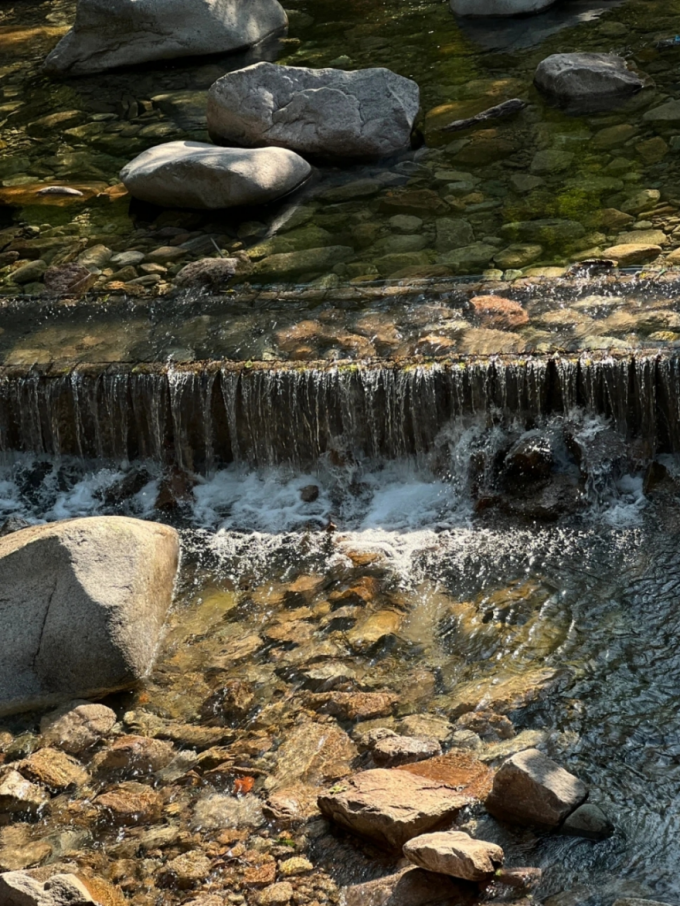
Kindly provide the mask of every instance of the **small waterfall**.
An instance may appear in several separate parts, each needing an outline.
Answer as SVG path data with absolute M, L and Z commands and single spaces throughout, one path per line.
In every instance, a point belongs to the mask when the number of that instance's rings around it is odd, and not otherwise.
M 287 463 L 303 468 L 326 453 L 396 459 L 428 453 L 443 425 L 464 415 L 481 414 L 495 421 L 520 418 L 529 422 L 548 414 L 569 414 L 578 409 L 609 418 L 616 429 L 628 438 L 643 437 L 652 452 L 680 452 L 680 358 L 676 356 L 583 357 L 538 357 L 521 360 L 499 357 L 457 362 L 281 367 L 214 362 L 187 365 L 113 366 L 79 366 L 68 372 L 12 366 L 0 370 L 0 452 L 22 451 L 55 456 L 66 455 L 122 461 L 146 458 L 206 473 L 233 460 L 256 466 Z

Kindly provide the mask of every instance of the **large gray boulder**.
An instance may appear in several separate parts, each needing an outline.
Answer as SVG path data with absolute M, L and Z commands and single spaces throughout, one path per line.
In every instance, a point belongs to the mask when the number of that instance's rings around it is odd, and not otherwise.
M 207 120 L 210 136 L 215 142 L 249 147 L 276 146 L 290 149 L 304 155 L 328 159 L 374 159 L 389 156 L 409 146 L 412 128 L 419 109 L 419 89 L 417 84 L 382 67 L 355 71 L 290 67 L 262 62 L 225 75 L 213 84 L 208 95 Z
M 515 16 L 539 13 L 553 5 L 557 0 L 450 0 L 451 8 L 456 15 L 468 17 L 500 17 Z
M 586 800 L 589 791 L 581 781 L 536 749 L 528 749 L 507 759 L 495 775 L 492 791 L 485 803 L 487 810 L 496 818 L 512 823 L 553 828 L 557 827 Z
M 167 526 L 121 517 L 95 517 L 31 527 L 0 539 L 0 635 L 3 655 L 0 659 L 0 715 L 80 697 L 92 697 L 131 686 L 147 673 L 154 661 L 166 615 L 171 601 L 179 556 L 179 535 Z
M 237 51 L 262 41 L 265 37 L 286 27 L 287 15 L 277 0 L 79 0 L 74 26 L 46 58 L 45 70 L 52 75 L 81 75 L 163 59 Z
M 218 148 L 206 143 L 187 141 L 175 141 L 154 147 L 140 154 L 121 171 L 120 177 L 131 195 L 144 201 L 167 207 L 217 209 L 243 205 L 264 204 L 289 193 L 303 183 L 311 173 L 311 167 L 303 158 L 291 151 L 281 148 L 243 149 Z
M 575 112 L 585 112 L 606 109 L 616 104 L 621 104 L 648 84 L 639 74 L 629 69 L 624 58 L 614 54 L 598 53 L 564 53 L 550 55 L 537 66 L 534 80 L 537 88 L 561 105 Z

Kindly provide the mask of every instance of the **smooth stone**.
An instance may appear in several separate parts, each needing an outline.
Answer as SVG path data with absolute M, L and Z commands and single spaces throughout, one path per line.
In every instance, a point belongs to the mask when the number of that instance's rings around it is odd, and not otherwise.
M 589 792 L 581 781 L 536 749 L 529 749 L 513 756 L 505 761 L 495 776 L 492 791 L 485 803 L 487 810 L 496 818 L 511 823 L 556 828 L 583 803 Z
M 131 250 L 112 255 L 109 264 L 116 267 L 121 268 L 129 266 L 135 266 L 141 263 L 145 258 L 145 252 Z
M 421 218 L 412 215 L 404 214 L 397 214 L 388 219 L 389 226 L 398 231 L 407 234 L 413 234 L 422 227 L 423 221 Z
M 400 849 L 409 840 L 441 824 L 445 819 L 452 818 L 470 801 L 470 797 L 460 793 L 445 784 L 409 773 L 404 770 L 375 769 L 356 774 L 319 796 L 318 805 L 323 815 L 330 820 L 359 835 L 375 841 L 392 849 Z
M 346 246 L 330 246 L 323 248 L 309 249 L 284 253 L 274 254 L 263 259 L 254 266 L 252 274 L 253 278 L 260 277 L 272 278 L 279 277 L 286 277 L 322 271 L 333 268 L 337 264 L 345 261 L 354 255 L 353 249 Z
M 554 4 L 556 0 L 450 0 L 451 9 L 457 16 L 472 17 L 501 17 L 516 16 L 540 13 Z
M 614 832 L 614 827 L 602 810 L 596 805 L 589 803 L 584 803 L 568 816 L 561 828 L 563 833 L 595 840 L 602 840 L 608 838 Z
M 403 852 L 406 858 L 415 865 L 426 870 L 464 880 L 476 882 L 488 881 L 504 863 L 504 853 L 500 846 L 490 843 L 474 839 L 463 831 L 449 831 L 422 835 L 412 839 L 404 845 Z
M 651 209 L 660 201 L 661 195 L 660 191 L 656 189 L 641 189 L 619 206 L 622 212 L 631 215 L 637 215 L 643 212 Z
M 154 147 L 143 152 L 121 171 L 120 177 L 130 194 L 141 200 L 166 207 L 218 209 L 250 204 L 264 204 L 289 193 L 303 183 L 311 173 L 311 166 L 294 152 L 281 148 L 246 149 L 220 148 L 200 142 L 176 141 Z
M 91 517 L 31 527 L 0 539 L 0 627 L 5 653 L 0 668 L 0 713 L 13 713 L 79 696 L 94 696 L 129 687 L 145 675 L 153 663 L 165 617 L 171 601 L 179 554 L 179 539 L 175 530 L 155 523 L 122 517 Z
M 481 242 L 477 242 L 450 252 L 439 255 L 437 262 L 452 268 L 459 273 L 477 273 L 487 266 L 497 252 L 494 246 Z
M 541 91 L 564 106 L 585 112 L 611 108 L 615 104 L 624 102 L 645 86 L 645 81 L 636 73 L 629 69 L 625 59 L 614 54 L 598 53 L 559 53 L 549 56 L 540 63 L 535 74 L 534 82 Z
M 47 269 L 47 265 L 45 261 L 39 259 L 21 266 L 15 270 L 11 272 L 10 276 L 13 282 L 19 285 L 29 284 L 37 281 L 41 278 Z
M 442 751 L 440 744 L 436 739 L 430 738 L 391 735 L 377 740 L 371 749 L 374 762 L 380 767 L 392 767 L 416 762 L 441 755 Z
M 458 881 L 446 876 L 434 874 L 415 867 L 410 867 L 395 874 L 347 887 L 343 892 L 343 902 L 348 906 L 440 906 L 444 904 L 460 906 L 473 906 L 479 899 L 477 885 L 468 882 Z
M 198 286 L 209 286 L 217 289 L 221 284 L 228 282 L 236 273 L 241 262 L 233 258 L 205 258 L 190 263 L 181 269 L 174 279 L 174 284 L 181 287 Z
M 620 233 L 617 238 L 617 244 L 623 244 L 654 245 L 663 246 L 669 243 L 668 237 L 662 230 L 650 229 L 635 229 L 626 232 Z
M 210 136 L 215 142 L 250 147 L 277 146 L 321 158 L 354 158 L 365 159 L 386 157 L 409 146 L 411 133 L 419 109 L 420 99 L 418 84 L 382 67 L 348 72 L 343 70 L 291 67 L 262 62 L 225 75 L 214 83 L 208 94 L 207 122 Z
M 50 796 L 39 786 L 26 779 L 17 771 L 11 768 L 0 777 L 0 815 L 31 814 L 39 813 L 49 802 Z
M 512 269 L 521 269 L 531 264 L 542 256 L 543 250 L 542 246 L 530 244 L 513 244 L 495 254 L 494 259 L 495 265 L 503 270 Z
M 649 123 L 662 125 L 665 124 L 675 124 L 680 122 L 680 100 L 674 99 L 670 99 L 658 106 L 646 111 L 643 115 L 643 120 Z
M 258 43 L 268 36 L 286 27 L 287 17 L 283 7 L 275 0 L 195 0 L 189 5 L 183 0 L 79 0 L 74 26 L 47 57 L 44 70 L 52 75 L 75 75 L 99 72 L 122 66 L 131 66 L 151 61 L 229 52 L 243 49 Z
M 558 173 L 568 169 L 572 163 L 575 157 L 574 153 L 555 149 L 549 149 L 538 151 L 534 156 L 530 169 L 532 174 L 539 175 Z

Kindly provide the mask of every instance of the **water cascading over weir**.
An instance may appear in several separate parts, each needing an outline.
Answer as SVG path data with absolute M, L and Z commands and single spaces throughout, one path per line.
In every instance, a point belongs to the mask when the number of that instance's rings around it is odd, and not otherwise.
M 650 453 L 680 451 L 680 354 L 650 343 L 637 349 L 481 354 L 399 355 L 349 358 L 342 348 L 324 359 L 257 360 L 257 347 L 225 343 L 226 304 L 203 298 L 178 309 L 185 324 L 201 321 L 203 343 L 178 356 L 150 343 L 140 354 L 138 309 L 134 327 L 125 311 L 115 310 L 115 328 L 121 336 L 135 335 L 131 351 L 117 340 L 107 347 L 101 339 L 112 332 L 111 313 L 85 302 L 72 308 L 52 308 L 50 329 L 62 342 L 45 351 L 42 308 L 34 309 L 35 324 L 23 317 L 20 330 L 12 306 L 5 308 L 0 353 L 0 451 L 119 460 L 149 459 L 204 473 L 232 461 L 258 466 L 288 463 L 302 468 L 332 450 L 342 450 L 362 458 L 395 459 L 429 453 L 441 428 L 458 417 L 483 415 L 492 421 L 519 419 L 529 424 L 545 415 L 571 415 L 577 410 L 606 417 L 627 438 L 643 437 Z M 283 331 L 301 325 L 298 310 Z M 411 300 L 411 312 L 417 312 L 422 296 Z M 410 347 L 419 349 L 415 326 Z M 219 333 L 205 326 L 212 318 Z

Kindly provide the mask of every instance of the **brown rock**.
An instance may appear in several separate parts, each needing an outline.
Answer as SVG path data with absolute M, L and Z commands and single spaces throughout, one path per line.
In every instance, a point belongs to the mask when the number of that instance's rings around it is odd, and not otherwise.
M 358 774 L 342 782 L 319 797 L 318 804 L 324 816 L 360 836 L 371 839 L 392 849 L 400 849 L 407 840 L 438 827 L 444 822 L 451 819 L 472 800 L 446 784 L 413 775 L 404 770 L 375 769 Z
M 181 287 L 204 286 L 217 290 L 223 284 L 227 283 L 237 272 L 240 262 L 233 258 L 206 258 L 192 262 L 181 269 L 174 279 L 174 284 Z
M 8 826 L 0 831 L 0 873 L 4 872 L 19 871 L 37 866 L 52 854 L 52 847 L 48 842 L 31 840 L 29 834 L 22 831 L 31 827 L 27 823 L 22 823 Z
M 317 485 L 307 485 L 300 489 L 300 496 L 302 501 L 308 503 L 316 501 L 319 496 L 320 490 Z
M 260 906 L 284 906 L 292 899 L 294 892 L 292 885 L 288 882 L 279 882 L 266 887 L 261 893 L 257 901 Z
M 180 855 L 166 863 L 158 878 L 158 887 L 169 887 L 184 890 L 195 888 L 207 880 L 211 867 L 211 861 L 202 851 L 190 851 Z
M 218 716 L 230 719 L 241 719 L 245 717 L 253 706 L 255 695 L 251 684 L 241 680 L 235 679 L 228 681 L 211 695 L 202 706 L 202 714 L 208 719 Z
M 483 740 L 492 742 L 514 738 L 515 730 L 511 721 L 505 716 L 489 711 L 473 711 L 461 716 L 456 723 L 457 727 L 463 730 L 468 730 L 476 734 Z
M 478 882 L 489 880 L 502 865 L 504 861 L 503 849 L 494 844 L 473 839 L 466 833 L 458 831 L 449 831 L 422 835 L 407 842 L 402 850 L 409 861 L 421 868 L 463 880 Z
M 283 602 L 285 606 L 292 607 L 298 607 L 311 603 L 318 591 L 320 591 L 325 583 L 324 577 L 317 575 L 301 576 L 289 585 L 283 597 Z
M 46 715 L 41 719 L 40 728 L 45 742 L 49 745 L 75 755 L 82 753 L 93 747 L 103 737 L 109 734 L 116 722 L 116 713 L 105 705 L 76 702 L 69 703 Z
M 251 887 L 261 887 L 273 884 L 276 879 L 276 863 L 272 861 L 259 865 L 251 866 L 244 871 L 242 878 L 244 884 Z
M 312 708 L 334 716 L 342 720 L 367 720 L 390 715 L 399 699 L 398 695 L 386 692 L 365 693 L 361 692 L 340 692 L 335 691 L 310 695 L 308 701 Z
M 485 799 L 491 788 L 493 777 L 493 773 L 486 765 L 469 753 L 457 751 L 451 751 L 446 754 L 411 764 L 401 766 L 396 770 L 403 771 L 437 782 L 443 783 L 465 795 L 470 801 Z
M 392 875 L 346 888 L 344 892 L 345 906 L 453 906 L 470 906 L 478 901 L 478 886 L 474 884 L 431 873 L 418 868 L 409 868 Z
M 499 296 L 488 295 L 475 297 L 470 300 L 470 304 L 474 313 L 484 328 L 503 330 L 514 330 L 525 325 L 529 322 L 529 316 L 519 303 Z
M 86 783 L 89 778 L 87 771 L 74 759 L 59 750 L 50 748 L 44 748 L 35 752 L 26 759 L 18 762 L 15 766 L 20 773 L 29 780 L 39 783 L 51 790 L 57 792 Z
M 624 243 L 610 247 L 604 250 L 603 257 L 614 259 L 620 267 L 624 267 L 647 263 L 653 261 L 661 254 L 662 250 L 660 246 L 645 244 Z
M 517 675 L 511 675 L 504 679 L 497 677 L 491 677 L 460 684 L 455 690 L 451 698 L 451 717 L 457 718 L 466 713 L 481 708 L 503 713 L 520 709 L 535 701 L 539 700 L 555 687 L 563 675 L 553 668 L 536 668 Z
M 122 826 L 129 826 L 151 824 L 160 818 L 162 806 L 162 800 L 159 794 L 149 787 L 139 783 L 130 781 L 119 784 L 111 790 L 99 796 L 94 800 L 94 804 L 111 823 Z
M 512 756 L 504 763 L 495 776 L 492 791 L 485 803 L 487 810 L 496 818 L 512 823 L 552 827 L 556 827 L 587 798 L 588 792 L 583 783 L 536 749 L 530 749 Z
M 18 771 L 10 769 L 0 775 L 0 813 L 19 814 L 24 813 L 33 814 L 39 812 L 49 802 L 50 796 L 39 786 L 25 779 Z
M 366 651 L 376 646 L 384 645 L 394 641 L 403 621 L 403 615 L 393 610 L 386 609 L 370 615 L 356 626 L 348 633 L 347 640 L 352 647 L 361 651 Z
M 391 767 L 420 761 L 441 755 L 441 745 L 436 739 L 431 738 L 400 736 L 395 735 L 377 740 L 372 749 L 372 755 L 375 762 L 379 767 Z
M 264 630 L 263 636 L 271 641 L 283 644 L 301 645 L 308 641 L 313 637 L 315 630 L 314 625 L 308 622 L 302 621 L 292 621 L 294 622 L 279 623 Z
M 49 293 L 56 295 L 79 295 L 88 291 L 96 283 L 97 275 L 92 273 L 83 265 L 74 262 L 65 264 L 48 267 L 43 276 L 46 289 Z
M 117 739 L 105 750 L 94 757 L 91 768 L 96 772 L 114 772 L 119 771 L 126 774 L 138 775 L 152 773 L 160 770 L 169 764 L 176 753 L 171 743 L 163 740 L 141 736 L 124 736 Z
M 334 610 L 346 606 L 365 606 L 373 603 L 380 591 L 380 583 L 376 578 L 368 576 L 364 576 L 347 589 L 335 591 L 330 594 L 328 599 Z

